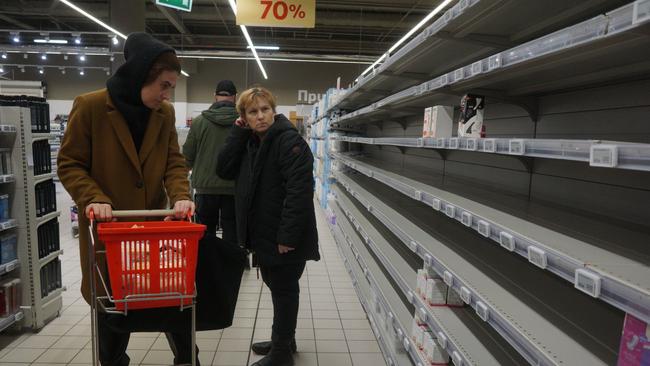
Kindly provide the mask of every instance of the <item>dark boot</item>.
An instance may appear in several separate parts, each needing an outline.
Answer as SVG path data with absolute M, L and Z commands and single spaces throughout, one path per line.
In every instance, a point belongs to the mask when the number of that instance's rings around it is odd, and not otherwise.
M 253 352 L 259 355 L 268 355 L 271 350 L 272 346 L 272 342 L 270 341 L 263 341 L 261 342 L 253 343 L 251 348 Z M 290 346 L 292 353 L 296 353 L 297 351 L 297 345 L 295 339 L 291 342 Z
M 294 366 L 294 362 L 293 357 L 291 346 L 292 341 L 273 341 L 269 354 L 263 358 L 251 365 L 252 366 Z

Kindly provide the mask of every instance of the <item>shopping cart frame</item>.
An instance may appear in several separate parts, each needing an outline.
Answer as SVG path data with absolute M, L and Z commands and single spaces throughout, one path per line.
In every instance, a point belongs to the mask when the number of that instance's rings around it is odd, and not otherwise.
M 146 294 L 128 295 L 123 299 L 117 300 L 113 298 L 96 260 L 98 254 L 106 256 L 106 249 L 95 251 L 95 223 L 94 214 L 91 210 L 90 215 L 88 250 L 88 265 L 90 276 L 90 283 L 91 297 L 90 301 L 91 311 L 91 332 L 92 366 L 99 366 L 98 333 L 98 307 L 108 314 L 128 315 L 128 304 L 132 302 L 167 300 L 179 300 L 179 312 L 187 309 L 191 310 L 191 329 L 192 355 L 191 366 L 196 366 L 196 288 L 193 295 L 187 295 L 177 292 Z M 112 212 L 113 218 L 153 217 L 166 217 L 175 215 L 175 210 L 117 210 Z M 107 295 L 98 297 L 96 276 L 98 277 Z M 124 311 L 117 310 L 116 304 L 124 303 Z M 191 304 L 185 304 L 185 299 L 192 299 Z M 111 302 L 114 306 L 105 306 Z M 191 216 L 187 217 L 191 222 Z

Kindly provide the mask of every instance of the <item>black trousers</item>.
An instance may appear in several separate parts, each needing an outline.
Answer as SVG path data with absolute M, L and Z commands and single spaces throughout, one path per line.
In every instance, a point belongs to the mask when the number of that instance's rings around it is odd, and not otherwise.
M 130 359 L 126 353 L 131 333 L 128 328 L 138 328 L 138 322 L 147 325 L 143 328 L 148 328 L 151 321 L 149 316 L 129 313 L 128 326 L 124 324 L 124 318 L 120 315 L 114 315 L 102 313 L 98 313 L 98 331 L 99 361 L 102 366 L 129 366 Z M 171 332 L 165 333 L 171 348 L 174 354 L 174 365 L 187 364 L 191 364 L 191 351 L 192 349 L 191 334 L 189 330 L 184 332 Z M 200 366 L 198 359 L 198 348 L 196 348 L 196 365 Z
M 273 318 L 272 337 L 272 341 L 289 342 L 295 338 L 295 332 L 299 307 L 299 294 L 300 292 L 299 281 L 305 269 L 306 262 L 281 265 L 276 266 L 260 267 L 260 271 L 264 282 L 270 289 L 273 305 L 274 314 Z
M 222 228 L 223 234 L 222 240 L 237 243 L 234 196 L 230 195 L 196 194 L 195 197 L 197 221 L 202 224 L 206 225 L 206 235 L 215 236 L 218 225 Z

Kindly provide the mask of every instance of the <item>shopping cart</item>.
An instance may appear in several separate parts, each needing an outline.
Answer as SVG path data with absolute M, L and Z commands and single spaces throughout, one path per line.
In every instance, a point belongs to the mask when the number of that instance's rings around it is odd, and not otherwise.
M 92 350 L 93 366 L 98 365 L 98 355 L 97 312 L 100 307 L 105 313 L 127 315 L 129 310 L 168 307 L 179 307 L 181 311 L 188 309 L 191 311 L 192 365 L 195 365 L 196 324 L 195 303 L 195 274 L 197 261 L 199 240 L 204 234 L 205 226 L 187 221 L 169 221 L 115 222 L 99 223 L 97 227 L 97 236 L 105 245 L 105 250 L 95 250 L 95 224 L 94 215 L 91 211 L 89 228 L 91 240 L 88 245 L 91 286 L 91 312 Z M 174 215 L 174 210 L 138 210 L 134 211 L 113 211 L 113 218 L 137 218 L 170 216 Z M 111 290 L 110 292 L 97 262 L 97 255 L 105 255 Z M 107 295 L 98 296 L 96 279 L 98 279 Z

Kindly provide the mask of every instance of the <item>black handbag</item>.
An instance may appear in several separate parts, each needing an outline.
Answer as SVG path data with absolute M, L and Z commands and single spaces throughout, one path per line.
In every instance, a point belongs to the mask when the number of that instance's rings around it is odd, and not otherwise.
M 223 329 L 232 325 L 241 282 L 247 259 L 245 250 L 235 243 L 228 242 L 216 237 L 204 237 L 199 244 L 198 260 L 196 272 L 196 282 L 197 294 L 196 303 L 197 307 L 196 324 L 196 330 L 206 330 Z

